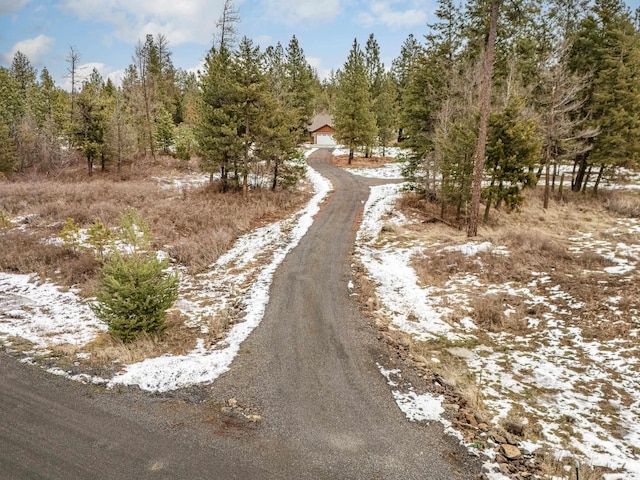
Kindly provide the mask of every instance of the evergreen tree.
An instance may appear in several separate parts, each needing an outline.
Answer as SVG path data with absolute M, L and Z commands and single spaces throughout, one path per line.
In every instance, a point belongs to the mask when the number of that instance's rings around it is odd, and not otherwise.
M 640 71 L 640 36 L 634 27 L 630 12 L 623 2 L 618 0 L 596 0 L 592 11 L 579 25 L 571 52 L 570 67 L 579 75 L 592 75 L 580 115 L 589 119 L 585 125 L 599 134 L 590 140 L 591 148 L 578 155 L 575 162 L 575 171 L 571 188 L 577 192 L 586 187 L 591 169 L 596 166 L 599 170 L 595 189 L 606 170 L 622 165 L 633 165 L 637 163 L 640 150 L 640 86 L 637 81 Z
M 378 142 L 382 149 L 382 156 L 386 156 L 386 147 L 390 146 L 396 137 L 397 111 L 396 97 L 397 91 L 397 87 L 391 74 L 385 74 L 382 83 L 381 91 L 376 101 L 376 111 L 380 113 L 377 120 L 378 134 Z
M 78 98 L 78 110 L 81 123 L 78 133 L 80 143 L 87 162 L 89 175 L 93 175 L 94 164 L 95 160 L 100 158 L 102 167 L 104 171 L 106 158 L 105 141 L 105 130 L 106 126 L 105 109 L 105 105 L 102 95 L 102 90 L 105 85 L 98 71 L 94 68 L 88 79 L 83 83 L 82 90 Z
M 293 36 L 286 49 L 286 53 L 284 83 L 288 98 L 287 101 L 288 107 L 295 116 L 296 120 L 294 126 L 297 136 L 297 141 L 302 142 L 306 140 L 314 109 L 315 100 L 314 91 L 314 77 L 313 72 L 307 61 L 296 37 Z
M 200 154 L 202 159 L 201 168 L 212 175 L 215 171 L 220 171 L 223 191 L 228 189 L 228 174 L 231 166 L 237 162 L 242 150 L 242 145 L 237 135 L 237 123 L 238 119 L 234 111 L 237 95 L 237 88 L 233 78 L 231 53 L 224 47 L 219 51 L 214 45 L 205 58 L 204 70 L 200 75 L 199 87 L 202 93 L 197 124 L 194 131 Z
M 157 148 L 162 151 L 165 155 L 169 155 L 171 153 L 171 149 L 174 145 L 174 131 L 173 116 L 163 107 L 160 108 L 156 116 L 154 132 L 154 138 Z
M 275 47 L 270 47 L 265 51 L 266 70 L 269 86 L 265 97 L 266 109 L 270 114 L 263 119 L 264 124 L 263 133 L 257 144 L 256 155 L 266 161 L 272 172 L 271 189 L 275 190 L 279 184 L 284 187 L 293 186 L 305 173 L 304 162 L 296 148 L 299 137 L 298 128 L 300 118 L 296 111 L 289 108 L 289 102 L 290 96 L 287 90 L 285 56 L 282 46 L 278 43 Z
M 378 129 L 380 128 L 380 124 L 385 122 L 384 118 L 390 112 L 383 110 L 383 105 L 380 105 L 379 98 L 382 93 L 384 78 L 384 66 L 380 59 L 380 50 L 379 45 L 372 32 L 365 46 L 365 66 L 367 74 L 368 84 L 370 96 L 373 107 L 373 112 L 376 123 L 376 133 L 374 136 L 374 143 L 366 146 L 365 156 L 368 157 L 370 149 L 376 146 L 378 133 Z
M 491 174 L 490 186 L 484 188 L 483 193 L 486 204 L 484 220 L 488 219 L 489 211 L 492 201 L 498 209 L 503 202 L 511 210 L 519 207 L 523 201 L 522 189 L 535 186 L 537 181 L 534 169 L 538 162 L 541 146 L 541 142 L 537 134 L 537 122 L 531 117 L 527 117 L 523 100 L 514 94 L 501 111 L 493 113 L 490 118 L 487 151 L 487 159 L 485 167 Z
M 334 120 L 337 140 L 349 148 L 349 164 L 352 164 L 355 148 L 364 147 L 373 143 L 376 133 L 375 117 L 372 112 L 372 103 L 368 86 L 368 81 L 365 66 L 364 55 L 357 41 L 355 39 L 343 71 L 338 72 L 338 87 Z
M 130 253 L 124 253 L 112 245 L 104 262 L 100 276 L 101 287 L 96 295 L 96 302 L 90 306 L 97 317 L 107 324 L 109 333 L 126 342 L 133 340 L 142 334 L 160 334 L 165 328 L 165 320 L 167 311 L 175 302 L 178 292 L 178 275 L 165 273 L 169 263 L 167 259 L 160 260 L 155 253 L 148 252 L 151 242 L 148 227 L 135 212 L 127 211 L 121 218 L 122 240 L 133 249 Z
M 18 159 L 14 140 L 12 136 L 10 135 L 9 126 L 0 119 L 0 178 L 8 173 L 14 172 L 18 166 Z
M 12 75 L 21 90 L 25 92 L 30 87 L 34 85 L 36 81 L 37 72 L 26 55 L 19 51 L 17 51 L 14 56 L 12 61 L 11 70 Z
M 234 58 L 232 69 L 236 87 L 236 102 L 234 113 L 237 117 L 237 123 L 238 127 L 237 134 L 242 144 L 242 163 L 241 167 L 242 179 L 242 190 L 245 196 L 248 192 L 248 176 L 252 168 L 253 154 L 253 149 L 256 143 L 264 134 L 265 118 L 268 113 L 267 104 L 268 83 L 262 69 L 263 58 L 258 46 L 254 46 L 252 41 L 247 37 L 243 37 Z

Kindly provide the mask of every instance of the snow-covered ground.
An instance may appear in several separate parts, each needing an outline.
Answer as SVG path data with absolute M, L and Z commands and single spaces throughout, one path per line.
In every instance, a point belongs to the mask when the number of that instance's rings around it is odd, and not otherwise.
M 505 256 L 510 254 L 506 247 L 484 241 L 444 247 L 382 233 L 383 225 L 407 226 L 412 222 L 394 209 L 400 186 L 375 186 L 365 208 L 356 249 L 357 256 L 376 285 L 382 311 L 391 321 L 391 327 L 412 335 L 418 341 L 445 339 L 447 345 L 459 342 L 472 350 L 465 360 L 481 386 L 485 405 L 496 423 L 511 414 L 536 421 L 537 439 L 527 444 L 529 451 L 547 446 L 560 457 L 575 453 L 585 463 L 608 467 L 617 472 L 605 476 L 606 480 L 640 479 L 640 315 L 638 311 L 625 311 L 617 305 L 623 300 L 612 291 L 608 304 L 601 307 L 615 318 L 624 315 L 635 325 L 622 337 L 601 340 L 585 339 L 580 316 L 584 305 L 552 281 L 549 272 L 533 272 L 529 285 L 497 284 L 484 284 L 476 274 L 454 273 L 441 286 L 424 286 L 410 265 L 412 258 L 422 256 L 427 246 L 434 252 L 455 250 L 478 261 L 482 251 Z M 607 288 L 607 275 L 622 276 L 624 282 L 638 282 L 637 264 L 640 259 L 640 241 L 624 243 L 622 239 L 633 239 L 640 226 L 638 221 L 624 220 L 608 232 L 613 240 L 596 239 L 589 231 L 570 238 L 572 252 L 592 251 L 609 260 L 614 265 L 592 275 L 602 275 L 602 288 Z M 472 298 L 493 293 L 513 303 L 520 301 L 529 306 L 545 306 L 543 318 L 527 318 L 528 327 L 524 333 L 486 333 L 487 337 L 475 336 L 478 329 L 469 315 L 452 316 L 452 306 L 470 313 Z M 405 395 L 395 392 L 396 400 L 409 418 L 423 418 L 424 404 L 431 410 L 439 408 L 437 398 L 420 398 L 414 394 Z M 505 316 L 512 315 L 516 310 L 506 307 Z M 389 372 L 382 371 L 389 380 Z
M 146 390 L 165 391 L 211 381 L 227 370 L 242 342 L 260 322 L 269 299 L 268 292 L 273 274 L 288 252 L 295 247 L 310 226 L 324 198 L 332 188 L 330 183 L 309 167 L 308 180 L 314 185 L 314 196 L 304 208 L 286 219 L 258 229 L 238 239 L 232 249 L 216 261 L 209 272 L 192 277 L 181 272 L 180 293 L 175 308 L 188 317 L 190 326 L 199 327 L 202 337 L 198 339 L 194 350 L 184 355 L 166 355 L 127 366 L 113 378 L 89 380 L 112 385 L 120 384 L 137 385 Z M 65 343 L 80 346 L 94 339 L 98 333 L 105 330 L 104 326 L 93 314 L 85 302 L 72 291 L 64 291 L 50 283 L 39 283 L 37 277 L 26 275 L 15 275 L 0 273 L 0 338 L 11 347 L 13 337 L 25 338 L 34 344 L 33 355 L 46 353 L 49 347 Z M 245 313 L 244 318 L 233 325 L 224 339 L 216 343 L 207 342 L 211 321 L 226 311 L 231 303 Z M 52 373 L 67 375 L 62 369 L 51 369 Z M 86 382 L 88 377 L 72 377 Z
M 403 163 L 400 158 L 408 152 L 397 147 L 389 147 L 385 149 L 384 157 L 396 159 L 396 162 L 388 163 L 375 167 L 364 168 L 358 167 L 348 168 L 349 172 L 355 175 L 370 178 L 397 180 L 403 179 L 402 173 Z M 348 155 L 349 151 L 345 147 L 339 146 L 333 150 L 333 156 L 341 156 Z M 383 153 L 381 148 L 372 149 L 371 156 L 381 157 Z M 354 154 L 359 157 L 364 156 L 360 151 Z
M 377 157 L 396 158 L 407 153 L 407 150 L 396 147 L 385 147 L 383 156 L 383 149 L 380 147 L 376 147 L 370 151 L 371 156 Z M 333 156 L 344 156 L 349 154 L 349 149 L 343 146 L 337 146 L 333 151 Z M 356 151 L 353 155 L 360 157 L 364 157 L 364 153 L 360 151 Z
M 418 239 L 397 238 L 382 232 L 407 227 L 412 221 L 395 210 L 395 202 L 400 194 L 401 185 L 373 186 L 357 236 L 356 255 L 376 285 L 382 311 L 391 321 L 391 327 L 412 335 L 418 341 L 444 340 L 449 344 L 463 343 L 472 352 L 464 359 L 482 387 L 484 402 L 496 422 L 513 413 L 535 420 L 538 436 L 527 444 L 528 450 L 549 447 L 561 458 L 570 451 L 588 464 L 607 466 L 621 473 L 606 475 L 606 480 L 640 479 L 640 312 L 624 310 L 620 305 L 623 300 L 613 292 L 604 309 L 614 314 L 630 316 L 636 327 L 629 329 L 624 337 L 597 341 L 586 338 L 578 320 L 583 303 L 552 281 L 549 272 L 532 272 L 532 279 L 526 286 L 509 283 L 485 284 L 474 274 L 452 274 L 444 285 L 424 286 L 411 266 L 411 260 L 424 254 L 425 248 L 457 252 L 478 260 L 481 254 L 511 255 L 506 247 L 486 241 L 444 246 L 426 245 Z M 194 277 L 181 273 L 180 297 L 175 306 L 201 334 L 194 349 L 185 355 L 167 355 L 126 366 L 116 377 L 100 379 L 69 375 L 77 380 L 134 385 L 153 391 L 165 391 L 213 380 L 228 369 L 242 342 L 260 322 L 268 299 L 269 286 L 275 269 L 308 229 L 331 184 L 309 168 L 309 178 L 316 194 L 305 208 L 285 220 L 264 227 L 240 238 L 230 252 L 220 257 L 209 272 Z M 66 291 L 31 276 L 0 273 L 0 339 L 10 346 L 15 336 L 33 342 L 33 356 L 59 344 L 84 345 L 105 329 L 86 305 L 71 289 Z M 481 339 L 478 328 L 467 314 L 452 322 L 452 306 L 469 311 L 472 297 L 489 293 L 520 300 L 527 306 L 545 305 L 545 313 L 539 318 L 529 318 L 526 333 L 488 333 Z M 572 252 L 593 251 L 614 264 L 593 275 L 614 275 L 629 283 L 638 282 L 637 264 L 640 259 L 640 242 L 631 241 L 640 231 L 640 222 L 625 219 L 616 226 L 610 237 L 619 236 L 620 240 L 603 239 L 589 232 L 578 233 L 570 238 Z M 442 418 L 442 397 L 392 390 L 398 406 L 411 420 L 439 420 L 454 434 L 450 424 Z M 210 342 L 212 322 L 234 304 L 246 314 L 233 324 L 222 342 Z M 379 368 L 393 389 L 401 372 Z M 202 179 L 181 179 L 172 186 L 197 183 Z M 382 170 L 373 170 L 370 175 L 391 179 Z M 58 368 L 52 373 L 68 375 Z M 435 356 L 430 360 L 435 363 L 442 361 Z

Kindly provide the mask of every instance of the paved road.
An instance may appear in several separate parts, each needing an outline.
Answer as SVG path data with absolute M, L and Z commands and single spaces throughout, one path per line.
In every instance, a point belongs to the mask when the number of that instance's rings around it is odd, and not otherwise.
M 133 392 L 105 393 L 99 389 L 67 383 L 0 355 L 0 479 L 166 478 L 329 479 L 472 479 L 479 472 L 478 465 L 437 425 L 426 426 L 405 421 L 375 363 L 387 354 L 349 296 L 350 255 L 361 210 L 369 192 L 368 182 L 331 166 L 329 152 L 321 150 L 311 155 L 310 164 L 333 182 L 335 189 L 298 247 L 291 252 L 276 273 L 264 320 L 244 344 L 230 371 L 211 385 L 187 392 L 173 396 L 151 396 Z M 250 407 L 264 418 L 257 427 L 210 409 L 233 397 L 241 405 Z

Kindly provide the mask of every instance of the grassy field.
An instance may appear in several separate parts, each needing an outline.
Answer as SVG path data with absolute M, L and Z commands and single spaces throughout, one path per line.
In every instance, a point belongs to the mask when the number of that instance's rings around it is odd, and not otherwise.
M 0 251 L 0 271 L 12 273 L 37 273 L 43 279 L 47 278 L 60 285 L 80 287 L 84 295 L 91 296 L 95 285 L 95 275 L 99 265 L 92 253 L 70 250 L 56 241 L 68 217 L 85 229 L 98 218 L 109 228 L 117 226 L 120 215 L 129 207 L 137 210 L 150 227 L 157 249 L 166 251 L 177 265 L 185 266 L 191 274 L 202 272 L 227 250 L 240 235 L 268 222 L 285 217 L 300 207 L 309 197 L 309 193 L 296 189 L 281 191 L 255 190 L 246 199 L 239 193 L 221 193 L 216 183 L 209 184 L 206 176 L 194 165 L 166 157 L 160 163 L 136 165 L 121 172 L 96 173 L 89 178 L 83 169 L 64 171 L 57 177 L 38 175 L 22 175 L 2 182 L 0 190 L 0 211 L 10 223 L 0 230 L 3 247 Z
M 634 192 L 603 192 L 599 198 L 570 194 L 544 211 L 540 194 L 530 191 L 524 207 L 519 213 L 493 212 L 490 221 L 475 239 L 467 239 L 464 229 L 453 228 L 453 221 L 439 222 L 440 207 L 410 193 L 393 197 L 381 219 L 381 232 L 360 246 L 360 260 L 373 285 L 363 296 L 373 297 L 374 315 L 385 317 L 391 328 L 408 334 L 411 354 L 453 386 L 482 420 L 518 431 L 522 445 L 540 457 L 544 473 L 549 477 L 567 478 L 574 459 L 597 468 L 584 467 L 580 478 L 593 478 L 622 479 L 640 472 L 640 452 L 637 447 L 640 434 L 640 277 L 636 268 L 640 255 L 640 222 L 637 217 L 640 199 Z M 481 433 L 471 424 L 463 437 L 476 440 Z M 481 440 L 478 445 L 490 446 Z

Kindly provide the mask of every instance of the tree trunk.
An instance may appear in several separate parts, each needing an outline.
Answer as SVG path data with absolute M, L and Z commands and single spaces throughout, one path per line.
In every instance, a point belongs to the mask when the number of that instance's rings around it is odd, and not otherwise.
M 272 186 L 272 191 L 275 191 L 277 186 L 277 181 L 279 170 L 279 161 L 276 159 L 274 162 L 274 170 Z
M 549 204 L 550 188 L 550 172 L 551 150 L 551 144 L 550 139 L 547 139 L 547 145 L 545 151 L 545 185 L 544 194 L 543 207 L 545 210 L 548 209 Z
M 87 157 L 88 165 L 88 175 L 91 176 L 92 176 L 93 170 L 93 158 L 91 157 Z
M 565 174 L 564 171 L 561 175 L 560 179 L 560 183 L 558 191 L 558 199 L 562 200 L 563 196 L 563 190 L 564 178 Z
M 351 165 L 353 160 L 354 154 L 353 147 L 350 147 L 348 160 L 348 164 Z
M 594 185 L 594 195 L 596 196 L 598 195 L 598 191 L 599 185 L 601 181 L 604 171 L 605 168 L 603 164 L 600 168 L 596 181 Z
M 470 217 L 467 232 L 467 237 L 473 237 L 477 235 L 479 216 L 479 210 L 484 166 L 491 94 L 493 67 L 495 51 L 495 44 L 500 4 L 501 0 L 493 0 L 491 4 L 491 11 L 489 31 L 486 43 L 484 61 L 482 81 L 480 89 L 481 109 L 479 132 L 474 165 L 473 178 L 473 185 Z
M 576 192 L 580 192 L 582 189 L 586 171 L 587 171 L 588 162 L 587 161 L 587 154 L 583 152 L 579 157 L 574 165 L 574 173 L 577 165 L 578 169 L 574 176 L 572 183 L 572 191 Z
M 591 175 L 592 167 L 591 165 L 590 165 L 587 170 L 586 174 L 584 178 L 584 181 L 582 185 L 582 189 L 581 191 L 583 194 L 586 193 L 586 189 Z
M 244 145 L 243 173 L 243 183 L 242 188 L 243 196 L 247 197 L 248 193 L 248 172 L 249 154 L 250 132 L 250 120 L 247 112 L 245 116 L 246 122 L 246 135 Z M 246 107 L 248 109 L 248 103 Z

